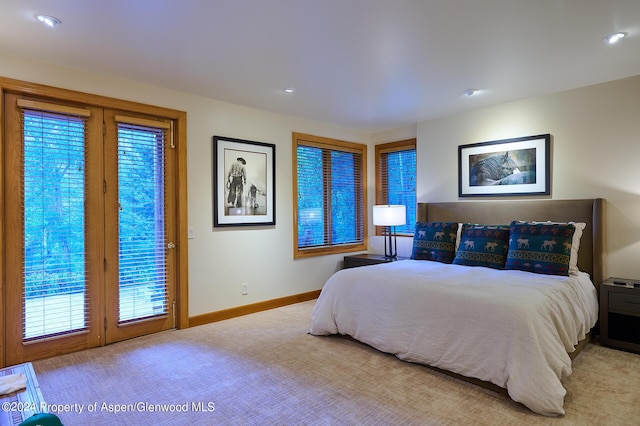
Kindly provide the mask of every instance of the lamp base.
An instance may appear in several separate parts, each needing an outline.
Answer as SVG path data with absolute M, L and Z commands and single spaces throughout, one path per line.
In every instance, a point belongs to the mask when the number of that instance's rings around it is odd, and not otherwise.
M 390 227 L 386 227 L 387 236 L 388 237 L 384 239 L 385 243 L 385 259 L 397 259 L 397 242 L 394 228 L 392 233 L 392 227 L 388 226 Z M 392 234 L 393 236 L 393 246 L 392 243 Z M 388 244 L 387 242 L 388 239 Z

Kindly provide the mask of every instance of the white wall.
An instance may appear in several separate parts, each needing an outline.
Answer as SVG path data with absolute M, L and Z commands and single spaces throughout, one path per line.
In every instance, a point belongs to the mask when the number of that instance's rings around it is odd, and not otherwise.
M 188 168 L 188 210 L 189 226 L 194 228 L 195 238 L 189 241 L 189 315 L 195 315 L 320 289 L 328 277 L 341 267 L 342 255 L 325 256 L 293 261 L 292 194 L 292 131 L 362 143 L 370 143 L 371 134 L 239 106 L 210 99 L 142 84 L 21 59 L 3 56 L 0 60 L 0 76 L 181 110 L 187 112 Z M 272 143 L 276 145 L 276 227 L 214 228 L 212 210 L 212 137 L 215 135 Z M 241 283 L 248 283 L 249 295 L 242 296 Z M 370 193 L 374 186 L 370 180 Z
M 455 116 L 425 122 L 399 129 L 371 134 L 234 105 L 210 99 L 142 84 L 26 60 L 3 56 L 0 61 L 1 76 L 187 111 L 188 165 L 188 224 L 195 229 L 195 238 L 189 241 L 189 315 L 195 315 L 319 289 L 328 277 L 341 267 L 342 255 L 325 256 L 294 261 L 292 243 L 292 148 L 291 135 L 293 131 L 369 144 L 368 167 L 368 185 L 369 209 L 375 203 L 373 144 L 418 137 L 418 201 L 457 201 L 457 145 L 544 133 L 552 133 L 552 199 L 604 197 L 608 202 L 608 263 L 610 275 L 640 277 L 640 182 L 640 76 L 575 90 L 476 110 Z M 276 144 L 276 227 L 232 229 L 212 227 L 212 135 L 219 135 Z M 410 254 L 410 238 L 399 241 L 399 255 Z M 372 237 L 370 252 L 384 252 L 380 238 Z M 241 285 L 248 282 L 249 295 L 241 296 Z
M 417 149 L 418 175 L 418 202 L 458 201 L 457 161 L 458 145 L 548 133 L 552 134 L 552 176 L 551 199 L 603 198 L 607 199 L 608 261 L 608 273 L 612 276 L 640 278 L 640 76 L 630 78 L 540 97 L 475 110 L 455 116 L 419 123 Z

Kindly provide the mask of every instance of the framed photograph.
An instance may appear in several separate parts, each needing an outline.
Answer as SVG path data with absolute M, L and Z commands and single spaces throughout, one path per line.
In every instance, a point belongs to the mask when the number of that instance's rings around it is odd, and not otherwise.
M 539 135 L 471 144 L 459 146 L 458 152 L 459 168 L 459 197 L 500 196 L 550 195 L 550 134 Z
M 214 227 L 275 225 L 275 145 L 271 144 L 217 136 L 213 136 L 213 173 Z

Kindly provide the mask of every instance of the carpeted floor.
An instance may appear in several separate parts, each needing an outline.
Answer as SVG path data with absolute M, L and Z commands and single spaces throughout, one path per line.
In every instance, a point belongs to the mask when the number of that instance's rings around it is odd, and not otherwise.
M 640 356 L 589 344 L 574 362 L 573 374 L 563 382 L 568 391 L 565 401 L 566 416 L 549 418 L 538 415 L 502 396 L 421 366 L 404 362 L 347 338 L 307 335 L 313 301 L 179 331 L 164 332 L 103 347 L 34 362 L 34 367 L 45 399 L 52 409 L 70 411 L 57 413 L 66 426 L 85 425 L 458 425 L 640 425 Z

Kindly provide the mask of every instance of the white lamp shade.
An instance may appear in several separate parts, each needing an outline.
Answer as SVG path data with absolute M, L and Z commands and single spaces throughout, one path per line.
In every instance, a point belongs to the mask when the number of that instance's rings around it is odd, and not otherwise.
M 376 226 L 393 226 L 404 225 L 406 222 L 406 207 L 403 205 L 377 205 L 373 207 L 373 224 Z

